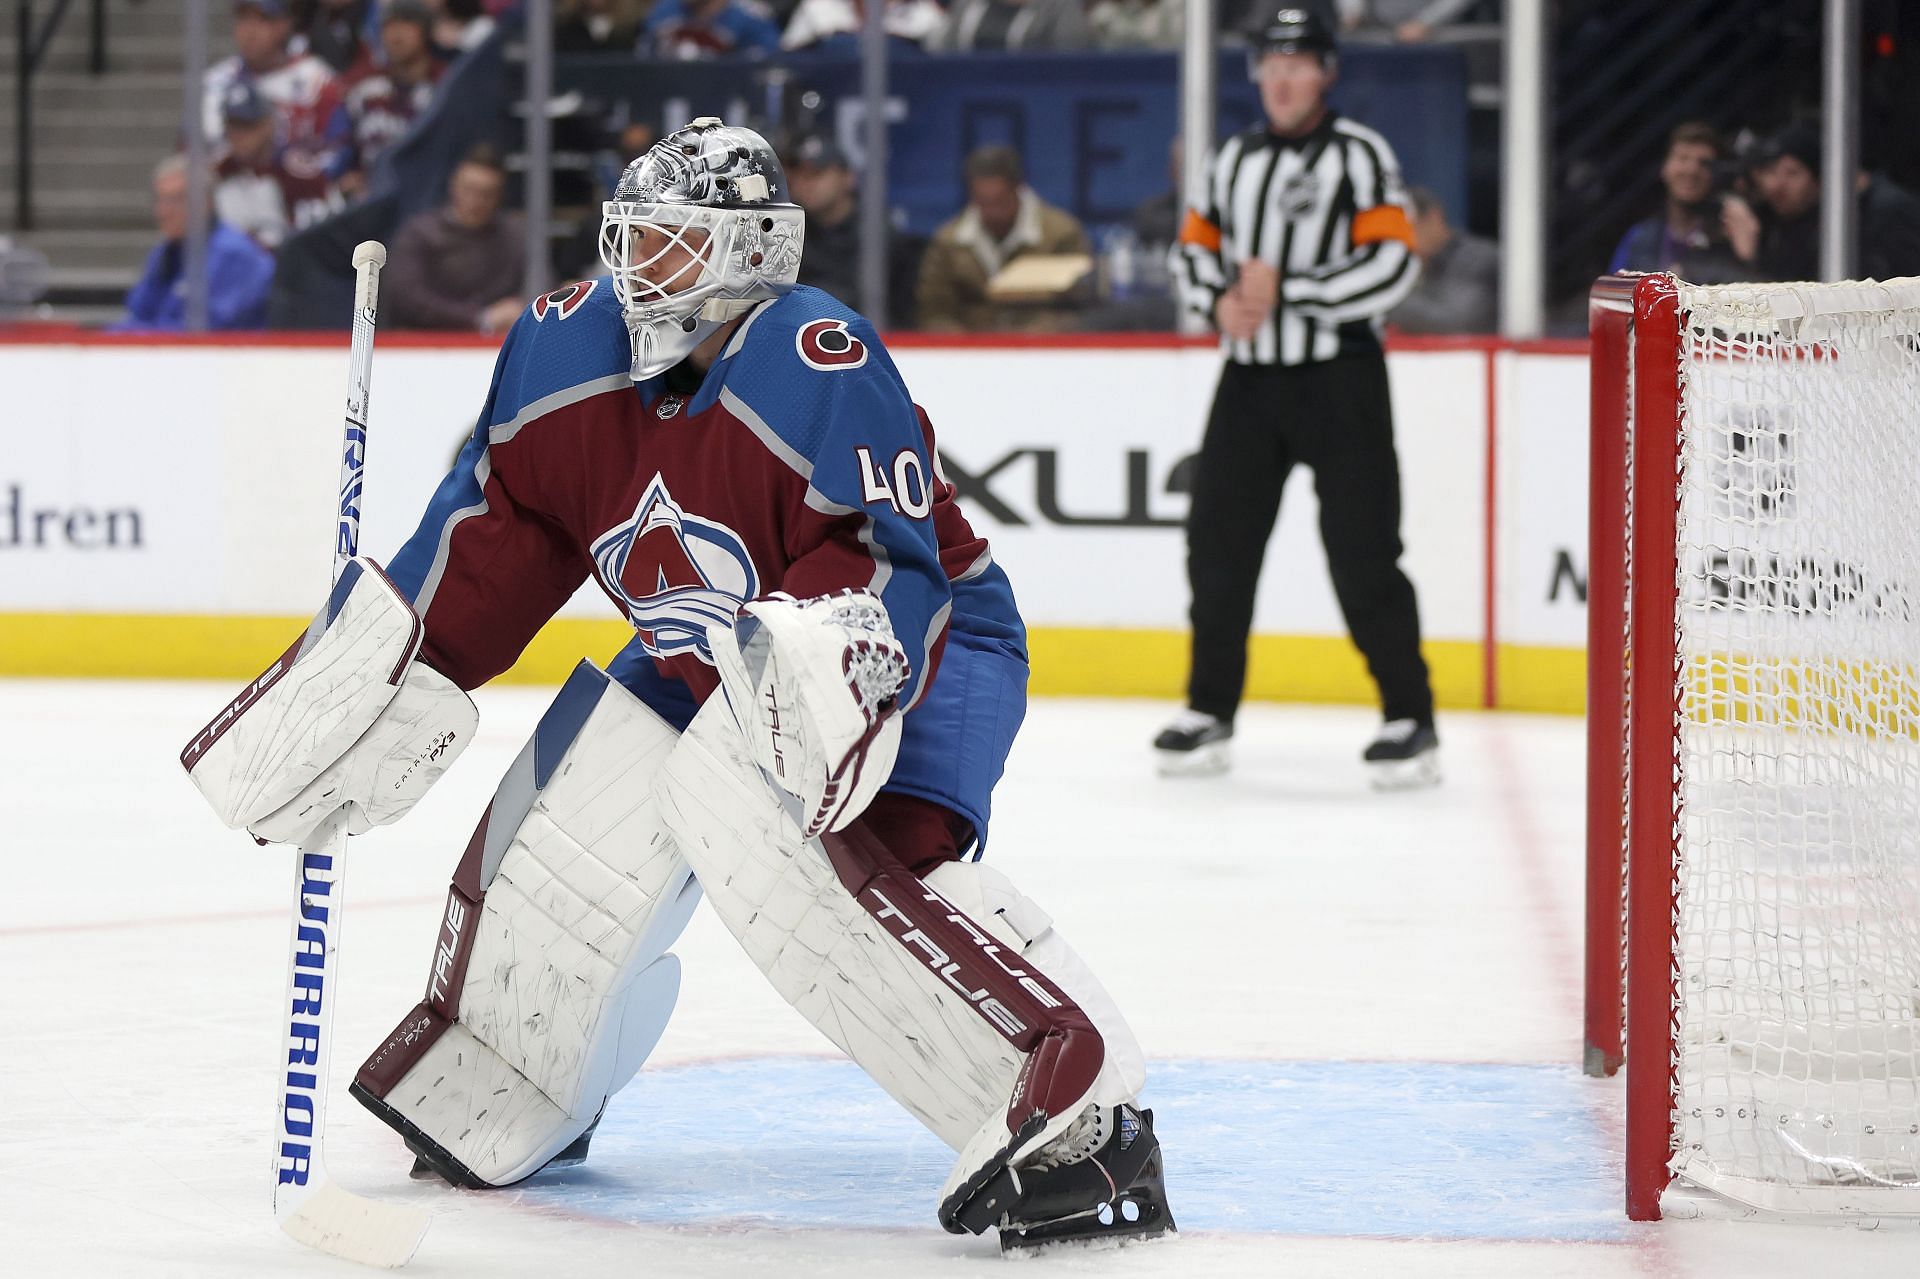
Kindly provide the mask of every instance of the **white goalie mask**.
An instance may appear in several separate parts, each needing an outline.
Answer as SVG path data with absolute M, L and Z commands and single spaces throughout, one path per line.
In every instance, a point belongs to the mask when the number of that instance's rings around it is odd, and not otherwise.
M 640 382 L 672 368 L 725 322 L 794 286 L 797 280 L 804 234 L 804 212 L 790 201 L 784 171 L 774 151 L 758 133 L 704 116 L 655 144 L 627 167 L 611 200 L 604 203 L 599 252 L 625 316 L 632 344 L 631 378 Z

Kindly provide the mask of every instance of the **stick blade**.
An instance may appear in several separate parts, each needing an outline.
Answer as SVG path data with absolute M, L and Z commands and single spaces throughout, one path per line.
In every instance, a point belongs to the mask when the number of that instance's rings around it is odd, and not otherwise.
M 416 1251 L 430 1224 L 432 1214 L 412 1206 L 369 1199 L 354 1194 L 327 1180 L 279 1213 L 279 1223 L 284 1232 L 304 1245 L 360 1264 L 391 1269 L 405 1265 Z

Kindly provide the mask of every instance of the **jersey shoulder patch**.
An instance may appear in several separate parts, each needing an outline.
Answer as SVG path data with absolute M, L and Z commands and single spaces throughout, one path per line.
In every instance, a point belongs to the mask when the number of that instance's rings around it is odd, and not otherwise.
M 802 362 L 811 368 L 825 372 L 859 368 L 867 363 L 870 347 L 852 332 L 847 321 L 839 318 L 821 318 L 808 321 L 795 330 L 795 348 Z
M 807 286 L 797 286 L 755 315 L 737 351 L 742 365 L 758 372 L 779 370 L 788 376 L 807 377 L 807 372 L 838 373 L 874 366 L 877 372 L 890 373 L 891 366 L 873 328 L 865 318 L 824 291 Z
M 806 459 L 814 459 L 828 432 L 877 433 L 883 438 L 917 422 L 904 384 L 869 321 L 821 290 L 800 285 L 755 314 L 736 348 L 729 353 L 723 393 L 775 434 L 790 449 Z
M 503 347 L 491 423 L 493 428 L 539 416 L 544 406 L 559 407 L 570 400 L 622 388 L 632 363 L 630 340 L 617 300 L 605 281 L 589 280 L 568 285 L 535 299 L 516 321 Z
M 575 313 L 591 298 L 600 282 L 595 278 L 571 283 L 534 300 L 530 307 L 535 323 L 545 322 L 550 315 L 557 321 L 564 321 Z

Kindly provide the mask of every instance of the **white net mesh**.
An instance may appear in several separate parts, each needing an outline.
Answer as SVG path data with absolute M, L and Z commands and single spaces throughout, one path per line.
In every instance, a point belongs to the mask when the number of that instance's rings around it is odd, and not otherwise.
M 1745 286 L 1680 289 L 1683 393 L 1679 517 L 1679 789 L 1676 821 L 1678 909 L 1674 1171 L 1678 1177 L 1762 1208 L 1920 1214 L 1920 283 L 1888 286 Z

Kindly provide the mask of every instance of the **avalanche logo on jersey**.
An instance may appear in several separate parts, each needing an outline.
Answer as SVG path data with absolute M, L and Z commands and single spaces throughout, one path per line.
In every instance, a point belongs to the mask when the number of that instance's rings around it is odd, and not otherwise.
M 742 538 L 727 526 L 687 513 L 672 497 L 658 473 L 646 487 L 632 519 L 600 536 L 593 544 L 592 554 L 600 580 L 624 607 L 648 654 L 663 658 L 692 654 L 711 666 L 714 661 L 704 632 L 714 625 L 732 625 L 742 604 L 760 594 L 758 576 Z
M 850 332 L 846 323 L 841 319 L 823 318 L 806 323 L 796 332 L 796 349 L 802 360 L 816 370 L 829 371 L 864 367 L 868 357 L 868 347 Z
M 598 280 L 586 280 L 570 284 L 536 299 L 531 307 L 536 323 L 543 322 L 550 312 L 559 320 L 565 320 L 578 310 L 592 294 Z

